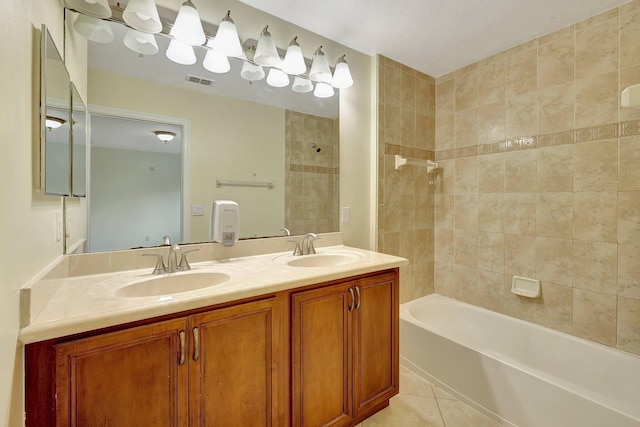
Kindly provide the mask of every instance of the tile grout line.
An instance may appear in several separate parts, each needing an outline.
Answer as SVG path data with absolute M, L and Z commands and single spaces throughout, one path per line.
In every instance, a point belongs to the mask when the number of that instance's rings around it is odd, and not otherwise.
M 434 389 L 434 385 L 430 385 L 431 390 L 434 397 L 436 404 L 442 423 L 443 427 L 446 427 L 446 424 L 443 416 L 442 411 L 440 407 L 438 398 Z

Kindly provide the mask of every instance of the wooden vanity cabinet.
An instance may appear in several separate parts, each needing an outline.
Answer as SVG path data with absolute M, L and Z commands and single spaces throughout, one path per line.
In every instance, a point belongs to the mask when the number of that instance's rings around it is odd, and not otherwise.
M 125 426 L 247 426 L 251 425 L 272 426 L 282 425 L 283 414 L 278 393 L 282 388 L 279 379 L 284 378 L 282 372 L 282 310 L 277 297 L 233 306 L 55 345 L 56 371 L 56 426 L 93 426 L 102 425 Z
M 291 344 L 292 360 L 291 376 L 292 390 L 292 426 L 344 426 L 356 424 L 388 404 L 388 399 L 399 392 L 399 319 L 399 290 L 396 271 L 292 294 Z

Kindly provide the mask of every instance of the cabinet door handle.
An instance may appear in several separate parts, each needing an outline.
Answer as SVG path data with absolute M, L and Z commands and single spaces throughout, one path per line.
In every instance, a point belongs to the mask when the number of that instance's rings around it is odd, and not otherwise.
M 356 286 L 355 289 L 357 297 L 357 301 L 355 307 L 356 310 L 360 308 L 361 302 L 361 295 L 360 290 L 358 286 Z
M 185 361 L 185 331 L 181 331 L 179 332 L 180 346 L 180 353 L 179 366 L 180 366 L 184 365 Z
M 193 360 L 196 361 L 199 359 L 199 337 L 198 328 L 196 327 L 197 328 L 193 328 L 192 333 L 193 331 L 194 345 L 194 349 Z
M 355 302 L 355 298 L 353 289 L 351 288 L 348 289 L 348 290 L 350 294 L 351 298 L 351 302 L 349 307 L 348 310 L 348 311 L 352 311 L 354 307 Z

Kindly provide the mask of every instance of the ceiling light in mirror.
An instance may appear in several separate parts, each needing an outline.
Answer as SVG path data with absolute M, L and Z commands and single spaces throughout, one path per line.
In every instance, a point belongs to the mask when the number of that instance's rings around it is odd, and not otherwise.
M 45 120 L 45 124 L 46 128 L 50 130 L 59 128 L 61 126 L 65 123 L 66 123 L 66 120 L 56 117 L 51 116 L 47 116 Z
M 313 88 L 313 84 L 310 80 L 300 77 L 296 76 L 293 83 L 292 88 L 293 91 L 299 93 L 307 93 L 313 91 L 314 87 Z
M 342 55 L 337 61 L 336 63 L 332 80 L 332 86 L 340 89 L 349 87 L 353 85 L 353 80 L 350 71 L 349 67 L 345 59 L 345 55 Z
M 228 11 L 226 15 L 222 20 L 218 27 L 216 35 L 216 49 L 222 54 L 232 57 L 237 57 L 242 55 L 243 51 L 234 21 L 230 16 L 230 11 Z
M 289 74 L 294 75 L 298 75 L 306 73 L 307 68 L 302 51 L 297 41 L 297 35 L 291 41 L 287 49 L 283 64 L 283 71 Z
M 124 44 L 133 51 L 145 55 L 153 55 L 157 54 L 159 49 L 154 34 L 146 33 L 129 28 L 124 38 Z
M 207 51 L 203 63 L 204 68 L 212 72 L 221 74 L 226 73 L 230 70 L 231 66 L 229 60 L 227 56 L 220 53 L 213 47 L 215 44 L 214 39 L 208 39 L 207 46 L 212 48 Z
M 314 96 L 315 96 L 319 98 L 328 98 L 333 96 L 335 92 L 333 87 L 329 84 L 324 82 L 318 82 L 316 85 L 314 92 Z
M 194 4 L 190 0 L 186 0 L 180 8 L 178 14 L 170 31 L 170 35 L 181 42 L 191 46 L 202 45 L 206 42 L 206 38 L 198 12 Z
M 174 139 L 176 135 L 176 133 L 168 131 L 154 131 L 154 132 L 158 139 L 166 144 Z
M 128 25 L 137 30 L 148 33 L 159 33 L 163 29 L 159 16 L 155 0 L 129 0 L 129 1 L 123 13 L 123 19 Z
M 332 77 L 330 69 L 325 55 L 322 49 L 321 45 L 315 52 L 313 57 L 311 69 L 309 74 L 309 78 L 313 81 L 318 82 L 324 82 L 329 83 Z
M 114 35 L 110 27 L 107 22 L 87 15 L 79 14 L 77 18 L 74 22 L 73 27 L 77 32 L 89 40 L 98 43 L 110 43 L 114 41 Z
M 258 40 L 254 57 L 254 62 L 260 65 L 272 67 L 280 64 L 281 60 L 274 42 L 268 29 L 268 24 L 262 31 Z
M 192 65 L 196 63 L 196 58 L 195 53 L 193 47 L 187 44 L 181 42 L 176 39 L 172 39 L 169 44 L 166 53 L 167 58 L 176 63 L 183 65 Z
M 279 88 L 288 86 L 290 82 L 289 77 L 285 72 L 278 68 L 271 68 L 267 77 L 267 82 L 270 86 Z
M 77 11 L 94 17 L 99 18 L 105 19 L 111 17 L 112 14 L 111 9 L 108 3 L 108 0 L 66 0 L 66 4 L 71 8 Z

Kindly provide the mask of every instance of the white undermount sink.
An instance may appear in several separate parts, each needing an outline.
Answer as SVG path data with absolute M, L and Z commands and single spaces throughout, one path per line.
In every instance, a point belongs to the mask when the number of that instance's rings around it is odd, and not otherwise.
M 327 267 L 340 266 L 352 263 L 358 260 L 358 256 L 354 254 L 338 253 L 319 253 L 317 254 L 304 256 L 296 258 L 286 262 L 287 265 L 294 267 Z
M 155 276 L 142 280 L 121 288 L 116 291 L 115 295 L 119 297 L 145 297 L 167 295 L 196 290 L 221 284 L 227 282 L 231 277 L 225 273 L 213 272 L 198 272 L 196 273 L 178 273 L 160 276 Z

